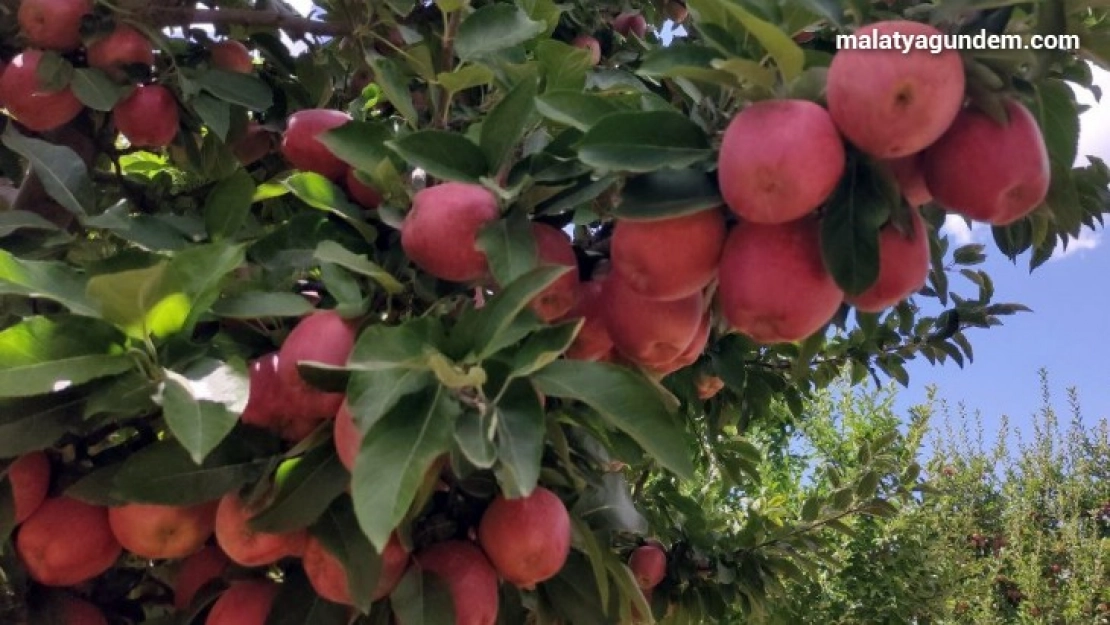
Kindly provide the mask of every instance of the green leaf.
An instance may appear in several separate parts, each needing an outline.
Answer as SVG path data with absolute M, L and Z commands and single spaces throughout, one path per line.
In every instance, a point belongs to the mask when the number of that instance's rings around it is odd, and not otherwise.
M 53 392 L 88 382 L 95 379 L 122 373 L 135 367 L 135 361 L 123 351 L 124 337 L 100 320 L 85 317 L 67 316 L 45 317 L 40 316 L 27 318 L 0 331 L 0 397 L 25 397 Z
M 234 174 L 217 182 L 207 196 L 204 208 L 204 220 L 206 229 L 212 239 L 231 238 L 242 228 L 249 214 L 254 195 L 257 187 L 251 175 L 244 169 L 239 169 Z
M 232 109 L 229 103 L 211 96 L 205 93 L 201 93 L 190 100 L 190 104 L 205 126 L 211 131 L 222 141 L 226 141 L 231 128 L 231 119 Z
M 536 110 L 536 96 L 539 84 L 536 78 L 529 76 L 518 83 L 497 103 L 483 121 L 480 135 L 479 144 L 485 155 L 491 171 L 498 171 L 512 154 L 514 149 L 531 127 L 535 126 L 539 120 Z
M 378 167 L 382 160 L 389 157 L 389 153 L 384 144 L 392 135 L 389 127 L 381 123 L 357 121 L 350 121 L 343 125 L 320 134 L 318 138 L 335 156 L 358 170 L 372 172 Z
M 640 75 L 651 78 L 687 78 L 716 84 L 735 85 L 736 81 L 732 73 L 713 68 L 713 62 L 722 59 L 722 54 L 714 49 L 706 46 L 676 43 L 672 45 L 655 49 L 646 54 L 637 71 Z
M 358 609 L 364 613 L 369 612 L 371 605 L 370 600 L 379 584 L 382 565 L 382 558 L 375 550 L 360 529 L 351 498 L 344 494 L 334 501 L 314 525 L 310 529 L 311 534 L 319 540 L 323 546 L 339 560 L 346 572 L 349 593 Z
M 434 376 L 427 370 L 397 368 L 393 369 L 370 371 L 357 371 L 352 374 L 348 387 L 348 404 L 353 417 L 360 430 L 364 432 L 371 428 L 405 396 L 427 387 L 435 382 Z
M 352 491 L 359 523 L 367 537 L 379 552 L 383 550 L 392 532 L 404 517 L 427 471 L 440 455 L 448 451 L 453 430 L 453 421 L 461 413 L 461 407 L 439 386 L 405 396 L 366 433 L 353 474 Z
M 524 377 L 547 366 L 565 352 L 573 342 L 585 320 L 580 319 L 543 328 L 529 335 L 512 358 L 512 376 L 517 377 Z
M 534 387 L 527 380 L 519 379 L 511 381 L 496 406 L 497 427 L 496 434 L 497 456 L 500 460 L 498 473 L 502 489 L 509 498 L 525 497 L 532 493 L 539 481 L 545 434 L 545 417 L 542 403 Z
M 697 169 L 663 169 L 649 173 L 629 178 L 622 190 L 620 203 L 613 210 L 612 215 L 621 219 L 638 220 L 648 220 L 669 218 L 694 213 L 705 209 L 721 207 L 723 203 L 716 182 L 711 175 Z
M 150 335 L 161 337 L 170 335 L 183 328 L 189 312 L 190 302 L 187 294 L 173 289 L 165 278 L 169 262 L 163 261 L 151 267 L 95 276 L 87 284 L 86 292 L 89 299 L 99 304 L 99 312 L 103 318 L 115 324 L 133 337 L 140 338 Z
M 479 321 L 474 338 L 474 346 L 473 351 L 477 359 L 481 361 L 519 339 L 510 330 L 517 319 L 527 308 L 530 302 L 542 291 L 573 268 L 563 266 L 555 266 L 545 265 L 532 270 L 506 286 L 503 290 L 488 301 L 485 307 L 478 314 Z
M 377 238 L 375 229 L 367 223 L 361 214 L 361 209 L 350 202 L 345 192 L 338 186 L 322 175 L 312 172 L 298 172 L 282 182 L 296 197 L 309 206 L 337 216 L 357 230 L 366 241 L 373 242 Z
M 647 172 L 665 168 L 682 168 L 706 159 L 710 154 L 708 138 L 700 127 L 683 114 L 667 111 L 650 111 L 646 112 L 618 112 L 603 118 L 586 132 L 579 145 L 579 159 L 596 168 L 634 172 Z
M 278 469 L 276 483 L 277 491 L 271 503 L 251 519 L 250 526 L 256 531 L 272 533 L 284 533 L 310 527 L 347 488 L 349 477 L 346 469 L 339 460 L 334 445 L 327 441 L 310 450 L 303 456 L 288 460 Z
M 98 228 L 106 230 L 144 250 L 163 252 L 181 251 L 189 244 L 182 232 L 159 217 L 135 212 L 130 202 L 126 200 L 121 200 L 100 214 L 84 220 L 84 225 L 89 228 Z
M 520 8 L 514 4 L 506 3 L 496 3 L 481 7 L 463 20 L 459 27 L 455 43 L 455 51 L 462 60 L 474 60 L 523 43 L 545 32 L 547 27 L 545 22 L 533 20 Z
M 1049 79 L 1037 85 L 1037 95 L 1033 112 L 1043 135 L 1051 164 L 1064 167 L 1070 170 L 1076 159 L 1079 142 L 1080 124 L 1074 94 L 1064 81 Z
M 292 567 L 283 574 L 283 581 L 265 620 L 263 625 L 345 625 L 350 621 L 349 608 L 322 598 L 314 589 L 301 567 Z
M 468 411 L 460 415 L 455 424 L 454 439 L 459 449 L 470 463 L 479 469 L 490 469 L 497 460 L 497 449 L 493 443 L 491 429 L 493 415 L 489 413 L 481 414 L 472 411 Z
M 544 81 L 544 92 L 550 92 L 559 90 L 582 91 L 585 87 L 587 74 L 592 67 L 592 59 L 588 51 L 554 39 L 542 39 L 536 44 L 535 56 L 540 65 Z
M 499 284 L 509 284 L 538 265 L 538 254 L 531 221 L 524 211 L 513 211 L 504 218 L 493 222 L 483 227 L 478 236 L 478 247 L 486 254 L 493 277 Z
M 436 81 L 452 95 L 467 89 L 492 83 L 495 78 L 493 71 L 484 65 L 466 65 L 457 68 L 450 72 L 442 72 L 436 76 Z
M 348 362 L 348 368 L 355 371 L 366 371 L 385 370 L 397 368 L 426 368 L 427 352 L 442 339 L 443 329 L 438 319 L 431 317 L 424 317 L 408 321 L 398 326 L 379 324 L 369 326 L 360 333 Z
M 300 317 L 308 314 L 314 309 L 307 299 L 299 294 L 283 292 L 255 292 L 251 291 L 231 296 L 219 300 L 212 305 L 211 312 L 216 315 L 227 318 L 246 319 L 257 319 L 273 317 Z
M 49 447 L 81 422 L 81 412 L 80 407 L 82 396 L 78 389 L 68 389 L 57 393 L 24 398 L 0 399 L 0 458 L 10 458 Z
M 419 126 L 419 116 L 413 104 L 409 87 L 409 80 L 401 66 L 391 58 L 382 56 L 375 56 L 368 60 L 373 70 L 377 83 L 381 88 L 386 98 L 402 115 L 412 128 Z
M 616 112 L 627 111 L 627 107 L 615 98 L 576 90 L 558 90 L 547 92 L 537 98 L 536 103 L 538 112 L 550 120 L 585 132 L 603 118 Z
M 166 369 L 164 386 L 162 390 L 164 414 L 169 428 L 197 465 L 201 464 L 207 456 L 233 429 L 246 403 L 249 382 L 246 372 L 216 361 L 203 360 L 195 364 L 184 375 Z
M 94 305 L 85 295 L 86 279 L 69 266 L 61 262 L 21 260 L 0 249 L 0 294 L 16 295 L 53 300 L 75 313 L 94 317 L 97 313 Z
M 320 242 L 314 253 L 314 257 L 319 261 L 338 265 L 356 273 L 369 277 L 382 287 L 388 294 L 395 295 L 404 292 L 404 286 L 383 268 L 370 260 L 366 256 L 353 253 L 335 241 L 326 240 Z
M 240 105 L 248 109 L 258 111 L 265 111 L 273 105 L 273 95 L 267 84 L 254 74 L 247 74 L 212 68 L 192 78 L 200 87 L 215 97 L 228 103 Z
M 746 10 L 737 2 L 727 0 L 721 4 L 755 37 L 774 60 L 784 82 L 790 82 L 800 75 L 804 68 L 805 60 L 805 54 L 799 45 L 785 32 L 777 26 L 758 17 Z
M 74 70 L 69 86 L 76 97 L 88 107 L 98 111 L 106 112 L 111 111 L 124 94 L 124 90 L 111 80 L 102 70 L 94 68 L 79 68 Z
M 577 362 L 561 360 L 552 363 L 531 377 L 539 390 L 548 396 L 578 400 L 590 406 L 611 425 L 628 434 L 662 466 L 684 479 L 692 479 L 694 472 L 687 435 L 669 415 L 659 394 L 647 380 L 627 369 L 605 363 Z
M 896 188 L 883 176 L 871 168 L 857 162 L 855 167 L 850 163 L 846 174 L 827 203 L 827 210 L 821 222 L 821 245 L 824 264 L 842 290 L 849 295 L 858 295 L 875 283 L 879 273 L 879 233 L 882 226 L 888 219 L 894 206 L 900 201 Z
M 394 608 L 398 621 L 407 625 L 455 625 L 456 619 L 452 596 L 446 584 L 435 574 L 423 571 L 419 566 L 411 566 L 407 571 L 390 596 L 390 603 Z
M 463 135 L 439 130 L 420 130 L 386 143 L 386 145 L 412 166 L 425 170 L 428 175 L 445 180 L 453 180 L 476 183 L 481 177 L 490 173 L 489 166 L 481 149 Z
M 84 161 L 71 148 L 24 136 L 17 131 L 14 124 L 8 124 L 2 137 L 2 144 L 26 159 L 40 179 L 48 195 L 59 204 L 77 216 L 84 217 L 95 205 L 95 192 Z
M 0 238 L 6 237 L 20 230 L 35 230 L 56 231 L 61 230 L 58 226 L 36 213 L 23 210 L 0 210 Z M 0 253 L 6 254 L 2 249 Z

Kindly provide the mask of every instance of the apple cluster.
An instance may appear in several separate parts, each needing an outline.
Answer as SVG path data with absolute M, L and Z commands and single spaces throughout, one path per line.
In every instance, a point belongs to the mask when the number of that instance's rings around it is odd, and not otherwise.
M 169 85 L 154 80 L 131 85 L 131 75 L 151 75 L 156 60 L 154 47 L 149 37 L 132 25 L 118 21 L 107 34 L 82 38 L 82 24 L 93 15 L 93 2 L 89 0 L 21 0 L 17 16 L 26 48 L 14 57 L 6 68 L 0 68 L 0 105 L 25 128 L 38 132 L 54 130 L 74 120 L 85 107 L 69 85 L 56 89 L 44 77 L 50 70 L 42 67 L 46 51 L 62 54 L 71 60 L 102 71 L 112 80 L 129 88 L 129 92 L 116 103 L 111 112 L 116 129 L 135 147 L 160 148 L 168 146 L 177 135 L 180 121 L 177 98 Z M 210 65 L 223 70 L 244 73 L 254 71 L 250 51 L 239 41 L 226 40 L 210 44 Z
M 296 169 L 313 172 L 343 185 L 349 197 L 364 208 L 375 209 L 381 204 L 382 198 L 377 189 L 361 180 L 357 170 L 335 156 L 318 138 L 320 134 L 339 127 L 351 121 L 352 117 L 345 112 L 328 109 L 304 109 L 293 114 L 288 118 L 281 144 L 282 154 L 286 161 Z

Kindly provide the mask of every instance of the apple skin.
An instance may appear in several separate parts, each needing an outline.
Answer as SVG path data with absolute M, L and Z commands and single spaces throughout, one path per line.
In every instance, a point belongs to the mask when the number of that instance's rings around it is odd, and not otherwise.
M 843 142 L 827 111 L 813 102 L 789 99 L 760 101 L 747 107 L 732 119 L 725 131 L 718 158 L 718 171 L 720 190 L 726 203 L 733 212 L 749 222 L 767 224 L 783 223 L 796 220 L 813 211 L 827 199 L 835 189 L 845 169 L 845 151 Z
M 472 183 L 448 182 L 420 190 L 413 197 L 411 210 L 405 217 L 401 230 L 401 242 L 406 255 L 418 267 L 438 279 L 455 282 L 470 282 L 484 278 L 489 270 L 486 255 L 477 246 L 477 236 L 484 226 L 497 219 L 500 213 L 496 197 L 486 188 Z
M 691 341 L 679 356 L 670 362 L 660 367 L 648 367 L 658 375 L 665 376 L 696 363 L 706 348 L 712 327 L 712 316 L 707 312 L 703 317 L 696 333 Z
M 232 563 L 217 546 L 210 545 L 183 560 L 173 581 L 174 599 L 174 607 L 178 610 L 185 610 L 190 606 L 197 593 L 202 588 L 212 580 L 222 577 Z
M 307 109 L 296 112 L 289 117 L 282 139 L 281 148 L 283 156 L 295 169 L 317 173 L 333 181 L 338 181 L 345 175 L 349 167 L 345 162 L 333 155 L 329 149 L 316 138 L 319 134 L 339 127 L 351 121 L 351 116 L 344 112 L 330 109 Z
M 21 456 L 10 465 L 7 475 L 14 501 L 14 522 L 18 525 L 31 516 L 41 505 L 45 500 L 48 493 L 51 477 L 51 468 L 49 460 L 44 452 L 36 451 Z
M 458 540 L 449 540 L 428 546 L 414 556 L 418 566 L 440 578 L 448 587 L 455 610 L 455 625 L 496 625 L 499 603 L 497 573 L 481 550 L 471 543 Z M 400 625 L 408 625 L 403 622 L 399 620 Z
M 630 555 L 629 566 L 635 576 L 636 582 L 641 590 L 648 591 L 657 586 L 664 578 L 666 574 L 667 559 L 666 554 L 662 549 L 654 545 L 643 545 L 634 550 Z
M 84 16 L 92 12 L 93 4 L 91 0 L 22 0 L 19 5 L 17 18 L 27 43 L 32 47 L 65 52 L 75 50 L 81 46 L 80 27 Z
M 346 571 L 341 561 L 324 546 L 317 538 L 311 536 L 307 539 L 303 559 L 303 566 L 310 583 L 318 595 L 332 602 L 347 605 L 354 605 L 349 592 L 349 582 Z M 399 582 L 408 566 L 410 557 L 401 544 L 396 534 L 392 534 L 381 556 L 382 561 L 378 583 L 370 597 L 372 602 L 377 601 L 389 595 Z
M 637 12 L 626 12 L 620 14 L 613 19 L 612 25 L 615 31 L 626 37 L 633 35 L 640 38 L 644 37 L 647 31 L 647 23 L 643 15 Z
M 267 580 L 240 580 L 232 583 L 228 589 L 215 601 L 207 618 L 206 625 L 265 625 L 275 599 L 279 592 L 279 585 Z
M 704 401 L 706 401 L 717 395 L 725 386 L 724 382 L 721 378 L 703 373 L 698 376 L 695 382 L 697 391 L 698 398 Z
M 590 55 L 591 66 L 596 66 L 601 62 L 601 49 L 599 41 L 594 36 L 584 34 L 576 37 L 570 44 L 576 47 L 587 50 Z
M 254 68 L 250 52 L 245 45 L 236 40 L 224 40 L 210 45 L 210 61 L 213 67 L 232 72 L 247 74 L 252 73 Z
M 911 207 L 920 207 L 932 201 L 932 195 L 928 188 L 925 178 L 923 158 L 923 153 L 920 152 L 910 156 L 884 161 L 883 165 L 889 170 L 896 180 L 905 199 Z
M 71 121 L 84 109 L 84 105 L 79 101 L 68 86 L 58 91 L 46 91 L 37 77 L 37 71 L 43 52 L 28 49 L 13 58 L 0 78 L 0 101 L 4 102 L 10 114 L 22 125 L 35 132 L 43 132 L 55 129 Z
M 567 316 L 568 319 L 584 319 L 582 328 L 564 355 L 569 359 L 587 361 L 600 361 L 613 350 L 613 343 L 606 324 L 604 310 L 604 278 L 596 278 L 581 284 L 579 301 Z
M 846 297 L 846 301 L 861 311 L 874 313 L 879 312 L 897 304 L 922 288 L 927 279 L 931 264 L 928 228 L 918 209 L 912 207 L 912 232 L 902 233 L 890 224 L 881 229 L 879 238 L 880 268 L 879 275 L 875 283 L 861 294 Z
M 530 309 L 543 321 L 548 323 L 566 316 L 578 301 L 580 289 L 580 282 L 576 257 L 570 238 L 565 232 L 547 224 L 533 223 L 532 228 L 540 265 L 556 265 L 570 267 L 571 269 L 538 294 L 530 304 Z
M 1026 107 L 1009 98 L 1004 104 L 1009 118 L 1009 125 L 1000 125 L 982 112 L 971 108 L 963 110 L 946 134 L 926 151 L 923 157 L 926 182 L 936 201 L 951 211 L 971 219 L 997 226 L 1009 225 L 1025 217 L 1045 200 L 1051 180 L 1050 165 L 1043 137 L 1035 119 Z
M 684 1 L 680 0 L 669 0 L 666 4 L 665 8 L 669 18 L 677 24 L 681 24 L 688 18 L 688 9 Z
M 116 540 L 128 551 L 146 559 L 174 559 L 183 558 L 199 551 L 213 533 L 217 501 L 186 507 L 133 503 L 108 509 L 109 522 Z
M 722 312 L 732 327 L 758 343 L 766 345 L 799 341 L 812 335 L 830 320 L 843 301 L 844 295 L 824 266 L 821 254 L 818 221 L 812 217 L 793 222 L 774 225 L 742 223 L 730 232 L 721 261 L 718 292 Z
M 20 557 L 29 576 L 41 584 L 48 586 L 72 586 L 99 576 L 114 565 L 122 550 L 110 528 L 107 509 L 66 497 L 48 499 L 20 526 L 16 539 L 16 551 Z
M 274 138 L 274 133 L 254 121 L 249 121 L 241 134 L 232 141 L 231 148 L 233 153 L 239 162 L 245 166 L 254 164 L 271 153 L 275 147 Z
M 97 606 L 86 600 L 66 594 L 60 600 L 61 613 L 62 621 L 60 625 L 108 625 L 108 621 L 101 610 Z
M 315 396 L 295 391 L 298 387 L 291 387 L 283 382 L 277 373 L 281 355 L 276 350 L 259 358 L 249 364 L 249 389 L 248 402 L 239 420 L 245 424 L 270 430 L 289 441 L 298 442 L 305 438 L 328 418 L 317 416 L 320 412 Z
M 217 510 L 215 525 L 215 534 L 217 542 L 224 553 L 235 563 L 247 567 L 257 567 L 271 564 L 285 557 L 302 554 L 307 534 L 305 530 L 279 534 L 258 532 L 251 529 L 248 522 L 255 515 L 235 492 L 226 494 L 220 501 Z
M 726 234 L 726 222 L 723 214 L 718 207 L 681 216 L 651 221 L 617 220 L 611 241 L 611 258 L 614 272 L 618 274 L 626 285 L 645 298 L 665 301 L 685 298 L 699 292 L 715 277 Z
M 349 168 L 345 176 L 345 185 L 348 195 L 358 204 L 364 208 L 369 209 L 376 209 L 382 204 L 382 197 L 376 189 L 369 185 L 362 182 L 357 176 L 356 169 Z
M 117 104 L 113 110 L 113 117 L 117 128 L 134 147 L 162 148 L 169 145 L 177 135 L 179 124 L 179 115 L 176 100 L 169 89 L 161 85 L 139 85 L 132 94 Z
M 617 275 L 607 278 L 605 292 L 605 312 L 606 326 L 617 350 L 630 361 L 649 368 L 663 367 L 680 356 L 691 343 L 701 323 L 704 310 L 703 298 L 700 292 L 686 298 L 670 301 L 649 300 L 635 293 Z
M 119 24 L 111 33 L 87 46 L 86 55 L 88 66 L 101 69 L 117 80 L 125 79 L 127 74 L 122 69 L 130 65 L 152 66 L 155 61 L 152 43 L 147 37 L 129 25 Z
M 333 418 L 339 409 L 345 397 L 344 393 L 327 393 L 310 386 L 302 377 L 297 367 L 298 362 L 311 361 L 334 366 L 345 366 L 353 349 L 358 333 L 358 322 L 345 319 L 333 310 L 323 310 L 315 312 L 300 320 L 283 342 L 279 351 L 276 375 L 286 394 L 302 398 L 305 409 L 287 413 L 292 417 L 303 420 L 325 420 Z
M 571 537 L 571 521 L 565 505 L 555 493 L 541 486 L 524 498 L 509 499 L 501 495 L 494 499 L 481 518 L 478 530 L 479 543 L 500 577 L 510 583 L 527 590 L 535 589 L 535 585 L 554 577 L 564 566 L 570 551 Z
M 926 49 L 915 49 L 906 54 L 901 50 L 847 50 L 835 53 L 828 70 L 826 94 L 830 113 L 837 127 L 851 143 L 867 154 L 882 159 L 902 157 L 921 151 L 938 139 L 952 123 L 963 104 L 965 93 L 965 77 L 963 63 L 958 51 L 949 48 L 936 55 Z M 862 26 L 856 33 L 869 35 L 873 30 L 882 35 L 897 33 L 907 36 L 940 36 L 941 32 L 931 25 L 908 21 L 885 21 Z

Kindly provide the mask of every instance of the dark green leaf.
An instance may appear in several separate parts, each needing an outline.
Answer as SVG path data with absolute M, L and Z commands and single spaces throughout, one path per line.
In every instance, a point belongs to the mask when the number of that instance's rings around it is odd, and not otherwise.
M 70 85 L 74 94 L 83 104 L 95 110 L 104 112 L 111 111 L 125 91 L 111 80 L 102 70 L 94 68 L 79 68 L 74 70 Z
M 384 158 L 390 157 L 384 143 L 392 136 L 390 129 L 382 123 L 351 121 L 340 127 L 322 133 L 318 138 L 334 155 L 358 170 L 369 172 L 374 171 Z
M 546 31 L 546 26 L 544 22 L 531 19 L 521 8 L 509 3 L 496 3 L 481 7 L 466 17 L 459 27 L 455 44 L 455 51 L 462 60 L 474 60 L 523 43 Z
M 445 180 L 454 180 L 468 182 L 477 182 L 479 178 L 491 172 L 481 149 L 463 135 L 439 130 L 421 130 L 387 142 L 386 145 L 412 166 L 422 168 L 428 175 Z
M 327 240 L 321 242 L 315 251 L 314 256 L 317 260 L 338 265 L 356 273 L 364 275 L 372 279 L 388 293 L 395 295 L 404 291 L 404 286 L 383 268 L 370 260 L 366 256 L 353 253 L 335 241 Z
M 381 88 L 386 98 L 413 128 L 419 124 L 419 116 L 413 104 L 409 87 L 409 80 L 401 66 L 390 57 L 376 56 L 368 60 L 377 79 L 377 83 Z
M 534 297 L 571 269 L 565 266 L 541 266 L 528 272 L 504 287 L 502 291 L 493 297 L 479 313 L 479 321 L 475 336 L 473 352 L 479 361 L 488 357 L 519 339 L 510 330 L 517 319 L 526 309 Z
M 850 164 L 847 173 L 827 204 L 827 210 L 821 222 L 821 249 L 825 266 L 844 292 L 849 295 L 858 295 L 871 286 L 879 276 L 879 233 L 882 226 L 888 219 L 894 205 L 898 200 L 897 191 L 885 177 L 860 161 L 854 167 Z
M 408 570 L 390 596 L 390 602 L 396 612 L 398 620 L 405 625 L 454 625 L 456 620 L 452 596 L 444 581 L 434 574 L 423 571 L 418 566 L 412 566 Z
M 497 449 L 493 443 L 491 429 L 493 416 L 491 412 L 480 414 L 476 412 L 467 411 L 458 417 L 455 426 L 454 439 L 458 448 L 470 463 L 480 469 L 490 469 L 498 458 Z
M 211 308 L 211 313 L 222 317 L 242 319 L 256 319 L 272 317 L 301 317 L 311 312 L 313 307 L 306 298 L 298 294 L 282 292 L 245 292 L 218 300 Z
M 237 104 L 251 110 L 264 111 L 270 108 L 273 103 L 273 95 L 267 84 L 254 74 L 248 74 L 212 68 L 192 78 L 199 86 L 214 96 L 232 104 Z
M 193 462 L 188 452 L 176 441 L 159 442 L 131 455 L 116 476 L 114 482 L 120 496 L 128 501 L 177 506 L 194 505 L 214 500 L 262 476 L 272 461 L 271 457 L 257 455 L 260 450 L 248 445 L 242 434 L 230 436 L 199 465 Z
M 627 109 L 617 99 L 599 94 L 584 92 L 580 90 L 550 90 L 536 99 L 536 106 L 539 113 L 553 121 L 585 132 L 605 116 Z
M 314 208 L 334 214 L 356 229 L 365 240 L 371 242 L 376 241 L 376 232 L 372 226 L 368 224 L 361 214 L 361 209 L 350 202 L 342 189 L 322 175 L 311 172 L 300 172 L 289 177 L 282 183 L 299 199 Z
M 165 371 L 166 379 L 163 391 L 164 413 L 169 428 L 196 464 L 202 463 L 204 459 L 232 430 L 238 421 L 238 414 L 229 409 L 225 404 L 196 396 L 206 389 L 202 386 L 194 386 L 189 379 L 171 371 Z
M 514 149 L 531 127 L 538 123 L 539 119 L 536 109 L 536 96 L 538 88 L 538 80 L 531 76 L 522 80 L 507 93 L 482 122 L 479 144 L 485 155 L 491 171 L 498 171 L 512 154 Z
M 706 159 L 710 154 L 708 139 L 703 130 L 687 117 L 676 112 L 660 111 L 620 112 L 604 117 L 586 132 L 579 145 L 579 159 L 596 168 L 635 172 L 647 172 L 667 168 L 682 168 Z
M 29 161 L 33 170 L 39 177 L 48 195 L 62 206 L 79 217 L 83 217 L 95 205 L 95 192 L 84 161 L 71 148 L 24 136 L 17 131 L 14 124 L 8 124 L 2 137 L 2 144 Z
M 536 267 L 538 263 L 538 254 L 531 222 L 524 211 L 513 211 L 503 219 L 490 223 L 479 232 L 478 247 L 486 254 L 493 277 L 501 284 L 508 284 Z
M 497 454 L 500 460 L 498 473 L 502 489 L 509 498 L 525 497 L 532 493 L 539 480 L 544 443 L 545 427 L 543 404 L 531 383 L 526 380 L 521 379 L 511 381 L 496 406 L 497 424 Z
M 711 208 L 721 207 L 723 203 L 716 182 L 710 174 L 694 169 L 662 169 L 651 173 L 629 178 L 622 190 L 620 204 L 612 211 L 615 217 L 633 220 L 663 219 L 692 213 Z
M 200 93 L 189 102 L 206 127 L 222 141 L 226 141 L 231 127 L 231 105 L 227 102 L 216 98 L 204 93 Z
M 303 456 L 289 460 L 278 470 L 276 482 L 277 491 L 272 502 L 250 520 L 250 525 L 256 531 L 275 533 L 291 532 L 312 525 L 328 508 L 332 502 L 346 490 L 349 480 L 347 470 L 339 460 L 333 444 L 327 442 L 312 449 Z
M 264 625 L 346 625 L 350 620 L 348 607 L 324 599 L 317 593 L 300 567 L 292 567 L 285 572 L 283 581 L 270 609 Z
M 357 609 L 366 614 L 372 605 L 370 600 L 379 584 L 382 565 L 382 559 L 360 529 L 351 498 L 344 495 L 337 498 L 310 529 L 311 534 L 319 540 L 323 546 L 340 561 L 346 573 L 349 593 Z
M 256 185 L 252 177 L 244 170 L 240 169 L 230 176 L 216 183 L 206 198 L 204 209 L 204 219 L 207 232 L 212 239 L 233 238 L 243 225 L 247 219 L 256 189 Z

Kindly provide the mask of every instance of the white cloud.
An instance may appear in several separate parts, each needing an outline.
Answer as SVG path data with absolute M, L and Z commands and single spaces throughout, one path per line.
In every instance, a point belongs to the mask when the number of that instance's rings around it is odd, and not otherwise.
M 973 243 L 980 242 L 984 235 L 988 230 L 987 226 L 981 223 L 975 222 L 969 227 L 967 223 L 963 217 L 953 214 L 948 214 L 940 233 L 943 236 L 947 234 L 957 246 L 967 245 Z
M 1102 239 L 1102 233 L 1085 228 L 1080 231 L 1080 235 L 1075 238 L 1070 238 L 1066 249 L 1059 245 L 1050 260 L 1050 261 L 1063 259 L 1081 252 L 1095 249 L 1100 246 Z
M 1087 165 L 1086 155 L 1091 155 L 1106 160 L 1110 160 L 1110 106 L 1105 99 L 1110 96 L 1110 73 L 1091 65 L 1094 82 L 1102 91 L 1103 101 L 1099 103 L 1095 101 L 1093 95 L 1085 89 L 1073 87 L 1078 103 L 1091 106 L 1080 118 L 1081 130 L 1076 162 L 1077 166 Z

